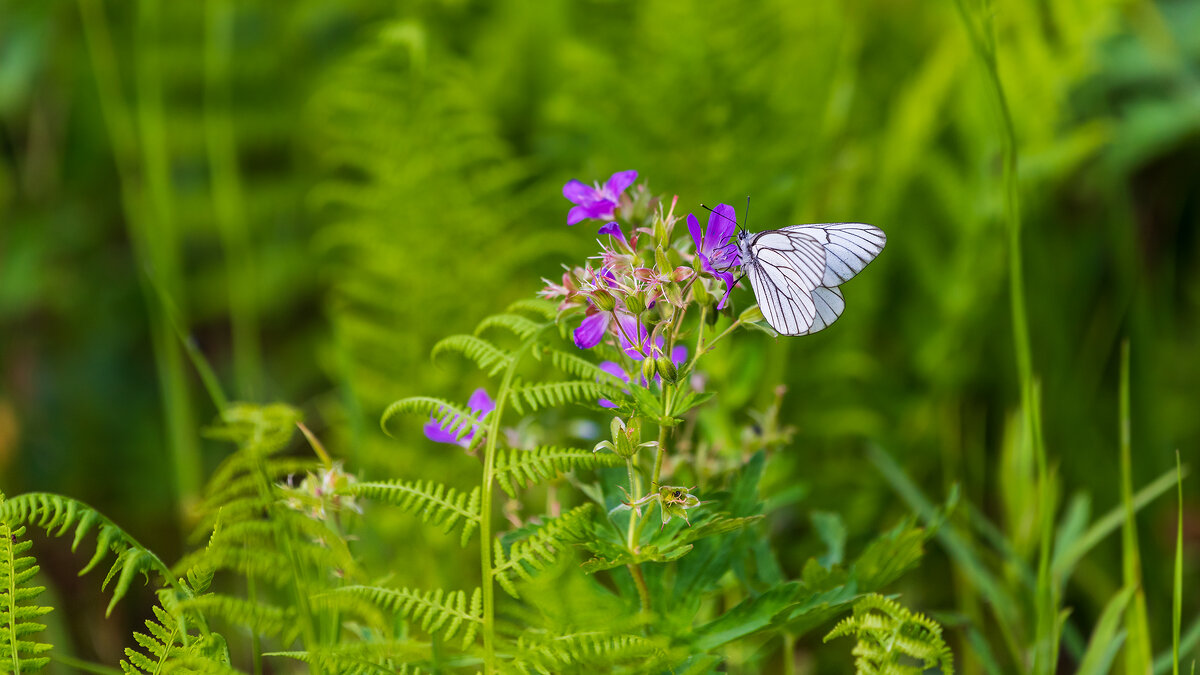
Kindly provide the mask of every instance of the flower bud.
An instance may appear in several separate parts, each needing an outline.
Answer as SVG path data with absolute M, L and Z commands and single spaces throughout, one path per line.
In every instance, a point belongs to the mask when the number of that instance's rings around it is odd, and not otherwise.
M 742 311 L 737 320 L 742 323 L 755 323 L 763 321 L 764 318 L 760 306 L 756 304 Z
M 655 359 L 648 357 L 642 361 L 642 371 L 647 383 L 651 382 L 656 374 L 657 366 Z
M 590 294 L 590 296 L 593 302 L 600 310 L 608 312 L 613 310 L 616 306 L 616 301 L 612 294 L 602 289 L 598 289 Z
M 640 291 L 637 293 L 624 296 L 624 304 L 627 310 L 636 316 L 641 314 L 645 309 L 645 293 Z
M 655 259 L 659 274 L 666 274 L 674 268 L 671 264 L 663 247 L 659 246 L 655 252 Z
M 682 292 L 678 285 L 674 283 L 663 284 L 663 291 L 665 296 L 670 304 L 677 307 L 682 307 L 684 303 L 683 304 Z
M 656 360 L 656 365 L 658 373 L 667 384 L 675 384 L 678 380 L 678 368 L 670 358 L 670 356 L 659 356 Z

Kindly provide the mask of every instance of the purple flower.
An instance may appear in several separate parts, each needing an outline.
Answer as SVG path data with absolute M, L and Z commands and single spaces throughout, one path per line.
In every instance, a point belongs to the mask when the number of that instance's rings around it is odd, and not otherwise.
M 716 308 L 721 309 L 725 306 L 734 283 L 732 275 L 726 271 L 732 267 L 742 265 L 737 245 L 731 239 L 736 229 L 736 215 L 734 209 L 726 204 L 720 204 L 711 213 L 706 231 L 702 231 L 698 220 L 690 213 L 687 218 L 688 227 L 696 247 L 696 254 L 700 258 L 703 269 L 725 283 L 727 290 Z
M 474 424 L 468 432 L 460 439 L 456 438 L 461 423 L 460 416 L 456 415 L 447 419 L 440 425 L 431 414 L 430 421 L 424 427 L 425 435 L 431 440 L 442 443 L 455 444 L 465 448 L 470 446 L 471 442 L 479 428 L 479 424 Z M 473 392 L 468 402 L 468 407 L 481 423 L 495 408 L 495 403 L 482 387 Z
M 580 326 L 573 331 L 573 339 L 577 347 L 581 349 L 591 349 L 600 343 L 607 331 L 612 317 L 612 312 L 602 311 L 590 305 L 588 312 Z
M 619 364 L 611 361 L 604 361 L 599 364 L 599 368 L 612 375 L 628 383 L 630 378 Z M 597 401 L 599 405 L 606 408 L 617 408 L 618 406 L 610 400 L 601 398 Z M 624 390 L 627 394 L 629 390 Z
M 622 194 L 636 179 L 637 173 L 634 169 L 613 174 L 602 188 L 597 184 L 591 188 L 577 180 L 571 180 L 564 185 L 563 195 L 575 205 L 569 212 L 567 224 L 572 225 L 589 218 L 607 220 L 612 220 Z
M 618 313 L 617 317 L 618 327 L 617 333 L 620 346 L 626 355 L 635 361 L 642 361 L 649 352 L 649 346 L 650 336 L 646 326 L 639 321 L 633 315 L 626 313 Z M 659 347 L 663 343 L 660 335 L 657 339 Z

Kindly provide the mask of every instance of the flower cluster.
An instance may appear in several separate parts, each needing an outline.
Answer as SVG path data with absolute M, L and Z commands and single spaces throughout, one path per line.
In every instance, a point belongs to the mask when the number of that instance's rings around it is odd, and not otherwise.
M 347 494 L 350 485 L 356 482 L 355 476 L 344 471 L 340 462 L 334 462 L 331 466 L 322 469 L 316 474 L 308 473 L 298 486 L 293 487 L 291 476 L 286 484 L 279 487 L 286 493 L 285 502 L 289 508 L 305 512 L 310 517 L 316 520 L 327 520 L 330 514 L 343 510 L 349 510 L 359 513 L 363 512 L 354 497 Z
M 693 303 L 725 310 L 735 282 L 730 270 L 741 264 L 737 244 L 731 241 L 736 229 L 736 215 L 732 207 L 722 204 L 712 211 L 705 229 L 692 213 L 686 216 L 689 237 L 671 238 L 679 218 L 675 213 L 676 199 L 665 210 L 660 199 L 645 200 L 648 208 L 639 209 L 639 200 L 624 194 L 636 177 L 636 170 L 614 173 L 603 186 L 588 187 L 575 179 L 564 185 L 563 195 L 576 205 L 568 212 L 568 224 L 573 225 L 588 219 L 607 221 L 599 228 L 601 251 L 583 267 L 567 268 L 559 282 L 546 280 L 540 297 L 558 300 L 561 314 L 579 313 L 584 316 L 571 335 L 579 349 L 592 349 L 606 342 L 634 363 L 652 359 L 668 371 L 667 364 L 681 365 L 687 354 L 673 343 L 679 321 Z

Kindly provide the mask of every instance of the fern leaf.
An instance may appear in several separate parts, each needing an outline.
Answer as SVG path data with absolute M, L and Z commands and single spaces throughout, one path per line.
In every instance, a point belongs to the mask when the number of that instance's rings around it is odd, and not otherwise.
M 548 326 L 549 322 L 538 323 L 518 314 L 507 313 L 489 316 L 482 320 L 476 328 L 475 335 L 477 336 L 492 328 L 504 328 L 523 340 L 527 340 L 535 336 Z
M 554 320 L 557 315 L 557 307 L 555 303 L 545 299 L 539 298 L 526 298 L 515 302 L 509 305 L 507 309 L 508 312 L 525 312 L 537 315 L 549 322 Z
M 113 522 L 82 502 L 51 493 L 27 493 L 0 502 L 0 520 L 10 527 L 23 523 L 31 523 L 43 528 L 51 536 L 61 536 L 74 524 L 75 529 L 72 547 L 73 552 L 95 525 L 97 533 L 96 547 L 91 558 L 80 572 L 81 576 L 90 571 L 106 558 L 110 552 L 116 554 L 116 558 L 104 581 L 105 588 L 114 577 L 118 580 L 113 589 L 113 595 L 105 613 L 110 615 L 116 604 L 127 592 L 138 573 L 148 576 L 153 572 L 169 584 L 174 580 L 169 570 L 161 560 Z
M 549 635 L 528 630 L 518 638 L 516 645 L 517 658 L 514 665 L 523 672 L 555 673 L 570 669 L 586 672 L 598 672 L 612 669 L 623 664 L 635 665 L 638 672 L 654 672 L 656 663 L 666 655 L 664 645 L 657 641 L 640 635 L 624 633 L 610 633 L 594 631 L 573 633 L 565 635 Z
M 456 432 L 456 439 L 461 439 L 479 423 L 482 417 L 473 412 L 441 399 L 430 397 L 411 397 L 395 401 L 387 406 L 381 418 L 381 428 L 390 435 L 387 426 L 392 417 L 400 413 L 421 414 L 430 414 L 439 424 L 444 425 L 447 431 Z
M 436 343 L 432 351 L 432 357 L 435 361 L 441 355 L 447 352 L 456 352 L 475 362 L 479 368 L 492 377 L 502 371 L 512 362 L 513 355 L 497 347 L 488 341 L 473 335 L 453 335 L 443 339 Z
M 612 386 L 622 386 L 622 381 L 593 362 L 579 356 L 553 348 L 546 347 L 543 352 L 550 357 L 551 364 L 556 368 L 564 373 L 581 379 L 592 380 Z
M 39 670 L 51 660 L 43 655 L 53 647 L 30 638 L 33 634 L 41 632 L 47 626 L 35 620 L 53 610 L 33 602 L 36 597 L 45 591 L 45 587 L 31 585 L 30 581 L 40 570 L 33 557 L 24 554 L 32 547 L 32 543 L 24 539 L 26 526 L 11 527 L 8 522 L 0 518 L 0 671 L 20 673 Z
M 571 380 L 562 382 L 544 383 L 530 383 L 517 382 L 511 387 L 509 400 L 518 414 L 525 414 L 527 408 L 530 412 L 549 407 L 560 407 L 572 403 L 594 403 L 600 399 L 620 397 L 620 393 L 616 388 L 593 381 L 583 380 Z
M 217 594 L 208 594 L 201 596 L 180 600 L 180 609 L 194 611 L 206 617 L 218 617 L 230 623 L 242 626 L 263 637 L 278 638 L 285 644 L 297 638 L 300 630 L 300 623 L 295 609 L 279 607 L 236 597 Z
M 493 576 L 503 589 L 515 598 L 520 597 L 515 584 L 514 574 L 526 580 L 532 579 L 531 570 L 540 571 L 561 554 L 567 545 L 586 536 L 587 524 L 593 505 L 584 504 L 548 521 L 526 538 L 514 542 L 507 553 L 499 538 L 494 540 Z
M 333 647 L 325 647 L 308 651 L 284 651 L 263 653 L 264 656 L 291 658 L 312 665 L 320 665 L 324 670 L 342 675 L 419 675 L 427 672 L 410 663 L 398 663 L 389 653 L 403 650 L 411 645 L 411 641 L 386 643 L 374 642 L 344 644 Z
M 395 481 L 359 483 L 352 486 L 351 491 L 354 495 L 388 503 L 418 514 L 423 522 L 444 526 L 445 532 L 449 533 L 461 524 L 462 528 L 461 545 L 465 546 L 480 522 L 480 488 L 476 487 L 468 494 L 432 481 Z
M 859 673 L 878 672 L 918 675 L 935 666 L 946 675 L 953 675 L 953 657 L 942 636 L 942 627 L 924 615 L 913 612 L 893 600 L 877 594 L 870 594 L 859 599 L 854 606 L 853 615 L 842 620 L 824 638 L 825 642 L 843 636 L 855 636 L 858 642 L 852 651 L 856 658 L 856 666 Z
M 358 585 L 338 589 L 335 593 L 353 595 L 367 600 L 376 606 L 418 624 L 423 631 L 448 641 L 454 638 L 462 630 L 462 646 L 465 650 L 473 641 L 482 623 L 482 591 L 476 587 L 468 601 L 466 593 L 460 590 L 447 593 L 440 589 L 425 592 L 404 588 L 395 589 Z
M 536 484 L 577 468 L 592 468 L 604 466 L 620 466 L 625 463 L 621 457 L 611 453 L 598 453 L 585 449 L 542 446 L 531 450 L 509 449 L 497 449 L 495 459 L 495 480 L 508 495 L 515 498 L 518 489 L 527 485 Z

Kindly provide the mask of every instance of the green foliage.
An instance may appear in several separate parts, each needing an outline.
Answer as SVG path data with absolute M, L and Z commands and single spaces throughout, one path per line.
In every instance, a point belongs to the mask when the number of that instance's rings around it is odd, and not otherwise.
M 447 592 L 440 589 L 424 592 L 402 588 L 396 589 L 368 586 L 346 586 L 337 593 L 361 598 L 399 618 L 404 618 L 420 626 L 422 631 L 449 641 L 453 639 L 462 631 L 461 645 L 466 650 L 474 640 L 482 623 L 482 593 L 478 588 L 473 591 L 468 602 L 466 593 L 462 590 Z
M 45 654 L 54 647 L 37 639 L 36 635 L 47 627 L 35 620 L 53 610 L 49 607 L 38 605 L 34 600 L 45 591 L 45 587 L 32 585 L 31 580 L 40 570 L 33 557 L 26 554 L 33 544 L 24 538 L 25 526 L 11 527 L 7 521 L 0 519 L 0 670 L 13 673 L 32 672 L 44 667 L 50 660 Z M 0 507 L 5 503 L 5 497 L 0 493 Z
M 599 668 L 624 669 L 633 672 L 653 672 L 667 655 L 661 643 L 641 635 L 600 632 L 582 632 L 558 635 L 527 631 L 517 639 L 511 666 L 516 672 L 543 674 L 574 672 L 595 672 Z
M 386 433 L 389 421 L 396 415 L 405 413 L 417 415 L 429 414 L 448 431 L 455 432 L 458 439 L 462 439 L 479 421 L 482 416 L 444 400 L 420 396 L 397 400 L 388 405 L 382 416 L 380 425 Z
M 76 550 L 88 534 L 95 528 L 97 538 L 92 557 L 79 572 L 81 576 L 95 568 L 111 553 L 116 556 L 101 585 L 104 589 L 115 580 L 106 613 L 110 614 L 118 601 L 123 598 L 139 574 L 149 579 L 152 573 L 161 580 L 171 580 L 172 576 L 165 564 L 152 552 L 141 545 L 136 540 L 110 520 L 85 504 L 63 496 L 45 493 L 27 493 L 0 501 L 0 522 L 6 523 L 8 528 L 15 528 L 25 523 L 37 525 L 53 536 L 61 537 L 74 525 L 72 551 Z
M 566 512 L 555 518 L 549 519 L 526 536 L 514 541 L 506 548 L 499 539 L 494 541 L 493 566 L 494 577 L 503 589 L 515 598 L 521 597 L 514 578 L 531 579 L 533 573 L 544 570 L 548 564 L 564 554 L 571 543 L 577 542 L 586 536 L 586 524 L 593 509 L 592 504 L 585 504 Z
M 870 594 L 855 602 L 853 615 L 844 619 L 824 637 L 826 642 L 839 637 L 853 637 L 858 641 L 852 651 L 855 657 L 856 672 L 860 675 L 918 675 L 936 666 L 943 675 L 952 675 L 954 671 L 952 655 L 942 636 L 942 628 L 938 623 L 918 613 L 914 613 L 893 600 L 876 594 Z M 908 658 L 920 664 L 913 665 Z
M 577 448 L 549 446 L 539 446 L 527 450 L 515 448 L 498 449 L 495 460 L 495 481 L 511 497 L 515 498 L 520 488 L 541 483 L 578 468 L 588 469 L 623 465 L 623 460 L 616 455 Z
M 575 380 L 571 381 L 544 383 L 530 383 L 518 382 L 514 383 L 511 390 L 512 396 L 511 403 L 518 414 L 533 412 L 550 407 L 562 407 L 569 404 L 592 403 L 602 398 L 620 398 L 620 390 L 614 387 L 591 381 Z
M 480 515 L 480 491 L 477 486 L 468 494 L 435 482 L 422 480 L 410 481 L 393 480 L 384 482 L 372 482 L 356 484 L 352 489 L 355 495 L 397 506 L 418 515 L 422 521 L 437 526 L 444 526 L 445 533 L 450 533 L 457 527 L 462 526 L 461 545 L 465 547 L 479 525 Z

